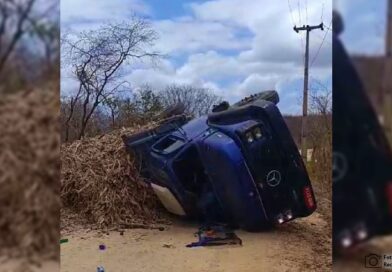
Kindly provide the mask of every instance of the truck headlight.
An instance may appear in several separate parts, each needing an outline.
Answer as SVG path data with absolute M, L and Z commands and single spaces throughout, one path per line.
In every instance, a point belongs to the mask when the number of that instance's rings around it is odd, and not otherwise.
M 246 139 L 248 143 L 252 143 L 254 140 L 254 138 L 251 132 L 247 132 L 245 135 Z
M 293 217 L 293 215 L 291 211 L 289 211 L 291 210 L 287 211 L 285 215 L 286 215 L 286 219 L 289 220 L 291 220 Z
M 253 133 L 256 139 L 258 139 L 262 137 L 262 133 L 260 128 L 258 127 L 256 127 L 253 131 Z
M 357 237 L 359 240 L 363 240 L 367 238 L 368 234 L 366 230 L 364 229 L 360 230 L 357 232 Z
M 368 232 L 366 226 L 366 224 L 365 223 L 362 223 L 358 224 L 358 225 L 354 231 L 355 233 L 356 238 L 359 240 L 363 240 L 367 238 L 368 236 Z
M 353 241 L 352 240 L 350 236 L 346 236 L 342 238 L 341 241 L 341 245 L 345 248 L 347 248 L 351 246 Z
M 278 223 L 280 224 L 284 223 L 284 218 L 282 214 L 279 214 L 276 218 Z

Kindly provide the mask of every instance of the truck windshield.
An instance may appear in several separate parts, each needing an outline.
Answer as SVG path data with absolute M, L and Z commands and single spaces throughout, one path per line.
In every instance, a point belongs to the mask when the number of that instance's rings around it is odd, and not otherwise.
M 163 139 L 157 143 L 153 146 L 153 150 L 157 152 L 164 153 L 170 153 L 178 149 L 184 145 L 184 141 L 181 139 L 176 137 L 170 136 Z

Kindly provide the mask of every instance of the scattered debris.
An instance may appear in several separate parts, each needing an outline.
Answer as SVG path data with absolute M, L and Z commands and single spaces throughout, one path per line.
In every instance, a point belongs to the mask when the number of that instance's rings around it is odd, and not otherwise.
M 173 248 L 175 247 L 171 244 L 163 244 L 163 247 L 166 248 Z
M 0 102 L 0 190 L 0 254 L 15 257 L 24 257 L 41 259 L 46 258 L 59 260 L 59 212 L 60 208 L 59 185 L 60 159 L 59 94 L 57 87 L 51 88 L 35 89 L 1 97 Z
M 225 226 L 217 225 L 218 226 L 213 226 L 201 227 L 198 232 L 194 234 L 198 236 L 199 241 L 186 245 L 186 247 L 212 246 L 225 245 L 242 245 L 242 240 L 235 234 L 233 230 L 226 228 Z
M 69 240 L 66 238 L 62 239 L 60 239 L 60 244 L 67 243 Z

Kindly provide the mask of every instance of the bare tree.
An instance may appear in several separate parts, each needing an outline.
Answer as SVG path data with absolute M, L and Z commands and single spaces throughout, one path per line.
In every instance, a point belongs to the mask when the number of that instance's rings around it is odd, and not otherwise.
M 59 62 L 60 58 L 59 53 L 59 0 L 4 0 L 0 2 L 0 93 L 2 94 L 14 92 L 33 85 L 58 82 L 59 76 Z
M 35 34 L 41 42 L 43 46 L 44 51 L 46 71 L 51 71 L 53 68 L 53 62 L 59 61 L 59 56 L 60 48 L 59 44 L 60 38 L 60 30 L 58 22 L 45 22 L 33 21 L 33 25 Z
M 67 142 L 69 141 L 69 137 L 70 123 L 74 115 L 75 110 L 76 106 L 80 99 L 82 92 L 82 84 L 79 84 L 79 87 L 77 92 L 75 95 L 71 95 L 68 100 L 64 104 L 68 105 L 68 109 L 69 108 L 67 112 L 62 113 L 62 115 L 66 116 L 65 119 L 65 141 Z
M 140 87 L 134 95 L 133 100 L 134 106 L 136 111 L 142 120 L 149 121 L 157 114 L 163 110 L 163 106 L 159 95 L 157 94 L 158 92 L 153 90 L 152 87 L 146 84 Z
M 160 55 L 153 51 L 151 47 L 157 38 L 156 32 L 152 29 L 147 21 L 135 17 L 129 22 L 124 22 L 112 24 L 106 24 L 95 30 L 79 33 L 75 35 L 70 35 L 63 39 L 63 43 L 65 52 L 73 71 L 74 75 L 81 85 L 83 105 L 83 112 L 81 120 L 81 127 L 78 138 L 84 138 L 86 127 L 92 115 L 99 105 L 117 93 L 128 82 L 122 81 L 122 68 L 124 64 L 129 63 L 133 60 L 141 60 L 155 58 Z
M 4 0 L 0 2 L 0 74 L 3 69 L 6 62 L 16 47 L 17 43 L 21 40 L 22 36 L 28 31 L 29 20 L 28 19 L 36 0 Z
M 204 88 L 195 87 L 191 85 L 172 85 L 167 87 L 167 88 L 160 92 L 160 96 L 162 103 L 164 107 L 168 107 L 180 102 L 184 104 L 186 108 L 186 113 L 195 116 L 200 116 L 206 114 L 211 111 L 213 105 L 221 102 L 221 98 L 214 94 L 208 89 Z
M 331 159 L 332 153 L 332 91 L 327 89 L 322 92 L 312 92 L 310 96 L 310 103 L 311 115 L 309 115 L 309 139 L 312 144 L 313 152 L 312 159 L 313 157 L 313 165 L 311 168 L 312 177 L 316 179 L 318 183 L 317 186 L 319 188 L 323 195 L 330 199 L 331 195 L 331 175 L 332 163 Z
M 121 100 L 120 98 L 116 97 L 110 97 L 104 101 L 104 105 L 109 108 L 110 114 L 111 124 L 111 128 L 114 129 L 116 128 L 116 121 L 120 112 Z

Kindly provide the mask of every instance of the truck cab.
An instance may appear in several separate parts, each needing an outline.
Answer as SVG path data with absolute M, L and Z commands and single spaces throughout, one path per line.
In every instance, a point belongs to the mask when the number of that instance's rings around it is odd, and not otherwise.
M 376 113 L 369 100 L 362 82 L 356 70 L 339 37 L 340 33 L 343 29 L 341 18 L 336 12 L 333 19 L 339 22 L 333 25 L 338 27 L 333 36 L 333 45 L 334 49 L 333 64 L 334 68 L 333 73 L 333 173 L 333 245 L 335 254 L 340 254 L 373 237 L 390 233 L 392 229 L 392 153 L 387 139 L 377 117 Z
M 269 91 L 242 101 L 232 106 L 192 120 L 180 116 L 175 124 L 171 121 L 136 137 L 123 137 L 127 150 L 133 153 L 143 162 L 143 170 L 150 183 L 152 188 L 167 210 L 180 216 L 199 219 L 211 222 L 224 222 L 247 230 L 254 231 L 281 224 L 296 218 L 310 215 L 317 208 L 311 184 L 303 161 L 280 112 L 276 105 L 279 99 L 276 91 Z

